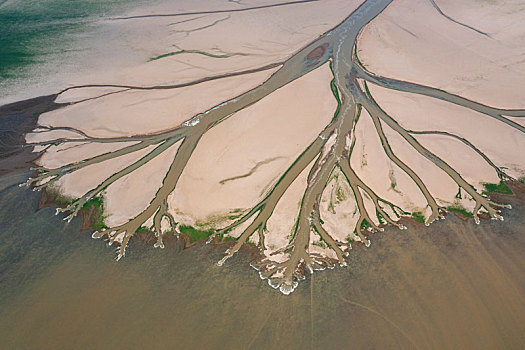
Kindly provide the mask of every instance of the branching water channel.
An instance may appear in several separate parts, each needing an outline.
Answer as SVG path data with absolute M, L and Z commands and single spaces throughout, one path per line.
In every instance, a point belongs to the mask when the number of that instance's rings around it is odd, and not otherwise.
M 228 226 L 216 230 L 212 237 L 221 237 L 241 225 L 249 223 L 218 264 L 223 265 L 253 235 L 259 235 L 258 245 L 261 251 L 265 250 L 264 233 L 278 203 L 294 181 L 312 163 L 293 233 L 287 246 L 280 250 L 287 255 L 284 261 L 276 262 L 263 256 L 255 266 L 262 277 L 285 294 L 292 292 L 306 272 L 344 264 L 351 244 L 338 242 L 324 226 L 320 210 L 320 201 L 331 176 L 335 171 L 341 172 L 353 193 L 359 214 L 355 239 L 368 246 L 370 242 L 367 236 L 372 232 L 384 229 L 373 222 L 372 215 L 377 215 L 381 223 L 404 228 L 399 222 L 400 217 L 408 213 L 375 193 L 363 178 L 358 177 L 350 162 L 356 141 L 356 126 L 360 118 L 370 118 L 387 157 L 415 183 L 426 200 L 430 214 L 423 219 L 427 225 L 441 217 L 446 209 L 440 207 L 420 176 L 394 152 L 383 129 L 386 125 L 397 133 L 418 153 L 438 167 L 476 202 L 472 214 L 478 223 L 480 210 L 493 218 L 502 219 L 498 211 L 503 205 L 491 201 L 487 196 L 480 193 L 449 164 L 420 143 L 414 136 L 416 132 L 404 128 L 378 104 L 367 87 L 371 84 L 385 88 L 439 99 L 483 114 L 521 132 L 525 132 L 525 127 L 507 117 L 525 117 L 525 110 L 511 110 L 494 108 L 435 88 L 376 75 L 366 69 L 357 56 L 357 38 L 362 29 L 385 9 L 393 0 L 366 0 L 340 24 L 309 44 L 286 60 L 255 69 L 203 79 L 188 83 L 168 86 L 88 85 L 76 86 L 65 90 L 90 87 L 113 87 L 125 89 L 175 89 L 212 80 L 280 67 L 264 83 L 240 95 L 225 101 L 208 110 L 193 116 L 177 127 L 160 133 L 125 137 L 102 138 L 92 137 L 79 130 L 71 128 L 66 129 L 77 133 L 79 138 L 61 138 L 37 143 L 33 145 L 48 146 L 82 141 L 97 143 L 134 142 L 126 147 L 52 169 L 40 168 L 38 176 L 28 180 L 27 184 L 39 189 L 50 186 L 63 176 L 92 165 L 110 160 L 154 146 L 151 151 L 123 169 L 115 173 L 66 207 L 58 210 L 69 213 L 68 220 L 74 217 L 87 202 L 101 195 L 106 188 L 116 181 L 142 167 L 167 149 L 177 146 L 177 151 L 155 197 L 143 211 L 124 224 L 95 232 L 93 238 L 106 237 L 110 243 L 119 244 L 117 260 L 123 257 L 130 239 L 145 222 L 153 218 L 153 230 L 157 237 L 156 247 L 163 247 L 162 221 L 166 219 L 176 233 L 177 224 L 168 207 L 168 197 L 176 188 L 178 181 L 201 138 L 207 131 L 228 118 L 236 118 L 235 113 L 256 103 L 280 88 L 328 63 L 333 73 L 332 92 L 338 104 L 334 117 L 318 136 L 294 161 L 262 200 Z M 501 180 L 507 180 L 508 176 L 471 142 L 454 134 L 441 132 L 442 136 L 458 139 L 473 150 L 496 171 Z M 312 233 L 318 236 L 338 257 L 333 259 L 309 251 Z M 377 213 L 371 213 L 364 203 L 364 196 L 372 200 Z M 45 132 L 61 128 L 48 128 Z

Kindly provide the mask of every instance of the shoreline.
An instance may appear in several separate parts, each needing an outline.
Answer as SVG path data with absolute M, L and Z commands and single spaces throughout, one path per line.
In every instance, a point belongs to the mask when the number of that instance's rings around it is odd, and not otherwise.
M 0 133 L 0 137 L 2 141 L 0 148 L 0 176 L 4 176 L 27 165 L 32 164 L 41 156 L 41 153 L 33 153 L 33 147 L 26 147 L 25 136 L 36 128 L 39 115 L 43 113 L 56 110 L 64 105 L 53 102 L 59 94 L 50 94 L 10 103 L 0 106 L 0 130 L 6 130 Z
M 133 349 L 149 343 L 152 348 L 166 348 L 175 343 L 187 348 L 205 348 L 218 343 L 231 348 L 275 348 L 305 349 L 311 347 L 311 338 L 303 336 L 313 329 L 314 347 L 343 348 L 349 344 L 349 333 L 354 349 L 411 349 L 410 344 L 396 328 L 379 316 L 346 300 L 363 305 L 384 315 L 413 339 L 420 348 L 451 348 L 459 346 L 470 348 L 519 349 L 523 341 L 524 304 L 518 299 L 525 289 L 523 249 L 525 242 L 519 231 L 524 219 L 517 212 L 505 222 L 490 221 L 479 226 L 452 218 L 430 226 L 431 232 L 412 225 L 405 231 L 393 230 L 378 236 L 371 250 L 357 245 L 348 259 L 349 266 L 307 276 L 294 293 L 286 297 L 268 286 L 246 262 L 252 258 L 241 250 L 225 270 L 213 265 L 222 255 L 223 249 L 204 244 L 179 252 L 172 246 L 160 252 L 137 240 L 130 252 L 130 258 L 115 264 L 110 247 L 74 234 L 80 225 L 77 219 L 68 226 L 45 210 L 33 217 L 26 204 L 13 202 L 22 192 L 17 188 L 2 202 L 10 204 L 2 214 L 2 239 L 19 236 L 8 240 L 8 257 L 0 267 L 6 272 L 0 309 L 2 319 L 10 320 L 0 332 L 7 346 L 13 348 L 33 348 L 47 344 L 54 348 L 67 347 L 73 339 L 80 347 L 107 347 L 107 339 L 119 339 L 120 346 Z M 245 329 L 243 337 L 235 335 L 240 323 Z M 29 191 L 24 198 L 36 198 L 35 193 Z M 152 324 L 163 326 L 157 334 Z M 349 329 L 348 324 L 361 325 Z M 21 227 L 28 234 L 20 235 Z
M 4 176 L 15 170 L 29 167 L 37 161 L 42 153 L 32 153 L 32 147 L 25 147 L 25 135 L 30 132 L 36 127 L 40 114 L 59 109 L 70 104 L 54 102 L 59 93 L 46 95 L 19 101 L 0 106 L 0 122 L 10 123 L 3 118 L 15 116 L 14 129 L 10 132 L 17 134 L 10 139 L 16 140 L 0 155 L 0 176 Z M 82 209 L 82 230 L 96 230 L 95 223 L 99 221 L 104 212 L 98 208 L 92 206 L 87 209 Z M 44 189 L 41 195 L 38 208 L 53 207 L 63 208 L 67 205 L 65 201 L 59 199 L 60 193 L 53 195 Z M 512 196 L 522 196 L 525 192 L 523 184 L 517 180 L 504 181 L 513 192 Z M 191 242 L 190 236 L 183 233 L 178 233 L 183 245 L 184 250 L 207 240 L 207 238 Z M 137 232 L 136 234 L 140 241 L 147 242 L 153 242 L 156 238 L 154 233 L 149 228 L 147 232 Z M 447 209 L 447 213 L 451 213 L 464 221 L 473 218 Z M 226 244 L 233 245 L 229 240 L 220 241 L 214 236 L 213 244 L 222 245 Z M 491 192 L 490 197 L 494 199 L 505 199 L 506 195 Z M 412 222 L 419 225 L 415 217 L 403 217 L 401 222 Z M 258 254 L 254 261 L 265 257 L 264 252 L 256 248 Z M 170 240 L 175 235 L 163 234 L 163 239 Z M 489 219 L 488 215 L 480 213 L 480 218 Z M 212 228 L 217 232 L 221 228 Z M 387 228 L 386 224 L 381 226 Z
M 507 206 L 491 202 L 486 195 L 487 191 L 511 192 L 501 180 L 511 178 L 522 180 L 521 160 L 517 151 L 524 141 L 520 137 L 525 128 L 508 117 L 520 117 L 525 110 L 498 109 L 444 90 L 434 84 L 423 85 L 380 75 L 368 70 L 366 56 L 359 58 L 357 46 L 365 47 L 365 34 L 382 23 L 392 10 L 391 0 L 363 2 L 338 25 L 315 39 L 281 63 L 274 63 L 276 70 L 238 78 L 231 76 L 220 82 L 207 82 L 225 70 L 229 71 L 239 57 L 224 61 L 212 60 L 213 64 L 188 68 L 183 75 L 195 79 L 190 85 L 129 85 L 93 84 L 72 86 L 58 93 L 74 91 L 54 101 L 69 102 L 65 108 L 40 116 L 39 127 L 24 138 L 44 155 L 37 160 L 39 174 L 25 184 L 50 188 L 40 205 L 59 204 L 70 214 L 64 219 L 70 221 L 80 211 L 84 212 L 84 227 L 96 226 L 92 238 L 107 237 L 110 243 L 120 244 L 117 260 L 124 256 L 127 243 L 134 234 L 153 230 L 158 239 L 154 246 L 162 247 L 163 232 L 182 232 L 186 247 L 211 235 L 237 242 L 217 264 L 222 264 L 245 243 L 257 244 L 264 256 L 264 274 L 277 280 L 282 292 L 288 295 L 305 275 L 296 268 L 306 266 L 311 271 L 338 263 L 343 265 L 351 242 L 359 241 L 369 246 L 368 234 L 382 230 L 386 223 L 405 229 L 398 219 L 409 216 L 428 225 L 449 211 L 472 217 L 479 224 L 478 211 L 487 212 L 489 217 L 501 220 L 500 209 Z M 498 134 L 508 153 L 493 143 L 480 144 L 462 132 L 486 135 L 463 125 L 470 118 L 479 118 L 479 112 L 493 119 L 485 132 Z M 422 113 L 411 113 L 408 117 L 396 109 L 403 95 L 413 100 L 432 101 L 424 110 L 436 114 L 436 118 L 421 118 L 419 128 L 405 120 Z M 165 71 L 158 62 L 147 67 L 134 67 L 145 75 Z M 446 115 L 462 117 L 455 123 L 437 116 L 445 104 Z M 208 221 L 217 213 L 230 221 L 221 230 L 222 223 Z M 247 171 L 255 164 L 267 164 L 263 172 Z M 328 185 L 334 180 L 329 198 L 323 196 Z M 264 194 L 260 186 L 269 183 L 273 186 Z M 239 218 L 231 213 L 250 210 Z M 52 102 L 48 107 L 52 110 L 62 105 Z M 201 64 L 215 56 L 203 55 Z M 203 35 L 206 44 L 218 31 L 213 36 Z M 276 156 L 283 161 L 269 163 Z M 108 91 L 109 87 L 127 90 Z M 209 68 L 203 79 L 203 67 Z M 377 48 L 372 36 L 372 48 Z

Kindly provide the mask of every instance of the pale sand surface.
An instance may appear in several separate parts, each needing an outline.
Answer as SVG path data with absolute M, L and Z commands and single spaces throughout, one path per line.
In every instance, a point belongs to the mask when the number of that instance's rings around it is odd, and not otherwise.
M 293 228 L 296 223 L 301 199 L 307 184 L 307 179 L 312 163 L 298 177 L 281 198 L 276 207 L 273 214 L 268 221 L 267 227 L 268 231 L 265 238 L 265 242 L 267 250 L 265 253 L 266 256 L 275 251 L 285 247 L 289 243 L 289 239 L 293 233 Z M 271 256 L 271 259 L 275 261 L 285 261 L 288 254 L 282 253 Z
M 489 38 L 450 21 L 439 14 L 429 1 L 398 0 L 393 3 L 368 26 L 364 30 L 358 43 L 359 56 L 368 69 L 380 75 L 433 86 L 495 107 L 508 108 L 523 108 L 522 82 L 525 78 L 525 29 L 523 25 L 523 3 L 519 1 L 501 3 L 470 0 L 458 2 L 449 1 L 435 1 L 439 5 L 443 4 L 442 10 L 457 21 L 463 21 L 474 27 L 479 27 L 491 33 Z
M 330 119 L 335 109 L 335 102 L 329 89 L 331 74 L 326 66 L 316 72 L 270 96 L 268 100 L 242 111 L 207 134 L 199 145 L 178 185 L 175 198 L 180 197 L 174 211 L 182 219 L 191 213 L 190 223 L 218 214 L 225 215 L 230 209 L 245 208 L 252 204 L 268 190 L 269 183 L 275 180 Z M 130 67 L 108 67 L 114 71 L 94 72 L 81 79 L 71 79 L 71 84 L 94 83 L 147 84 L 180 83 L 214 75 L 249 69 L 281 60 L 343 19 L 358 3 L 353 3 L 351 8 L 344 1 L 330 1 L 323 5 L 323 11 L 312 11 L 311 7 L 300 9 L 267 9 L 233 14 L 226 20 L 203 30 L 194 20 L 179 24 L 184 27 L 168 31 L 157 29 L 177 20 L 166 18 L 107 22 L 113 31 L 126 33 L 121 38 L 133 49 L 151 53 L 149 58 L 178 49 L 166 43 L 174 42 L 185 50 L 197 50 L 214 54 L 242 53 L 228 58 L 212 58 L 193 53 L 172 56 Z M 58 97 L 57 102 L 65 103 L 93 99 L 41 115 L 39 123 L 46 126 L 65 126 L 77 128 L 95 137 L 118 136 L 154 132 L 175 127 L 196 114 L 260 84 L 276 69 L 213 81 L 182 89 L 151 91 L 122 91 L 112 88 L 86 88 L 69 90 Z M 134 203 L 129 213 L 135 213 L 139 204 L 152 197 L 158 187 L 158 181 L 141 181 L 140 177 L 132 174 L 119 184 L 118 191 L 111 189 L 103 194 L 114 196 L 105 206 L 111 222 L 121 222 L 124 205 L 118 206 L 117 202 Z M 117 160 L 87 167 L 75 175 L 68 175 L 58 183 L 66 196 L 82 195 L 89 187 L 102 182 L 104 174 L 117 171 L 146 153 L 145 150 Z M 104 144 L 103 146 L 82 145 L 66 150 L 62 147 L 51 147 L 39 161 L 41 165 L 53 168 L 73 160 L 80 160 L 94 155 L 99 147 L 111 150 L 124 146 Z M 248 179 L 242 179 L 222 184 L 218 181 L 244 174 L 260 161 L 269 161 Z M 147 13 L 161 13 L 180 12 L 184 6 L 181 2 L 148 9 Z M 169 159 L 146 165 L 152 173 L 160 173 L 169 163 Z M 310 18 L 309 25 L 303 29 L 289 18 L 304 20 L 304 16 Z M 47 133 L 50 138 L 71 136 L 70 131 Z M 46 134 L 30 135 L 27 141 L 41 141 Z M 216 39 L 222 33 L 228 33 L 218 48 Z M 285 136 L 295 125 L 299 124 L 294 137 Z M 234 29 L 250 23 L 250 32 Z M 206 4 L 206 9 L 211 10 L 224 4 L 216 2 L 211 7 Z M 139 29 L 142 34 L 134 38 L 129 34 Z M 213 23 L 216 14 L 205 18 Z M 189 30 L 181 38 L 179 30 Z M 222 164 L 216 167 L 217 156 Z M 313 3 L 316 8 L 322 4 Z
M 0 320 L 0 339 L 7 348 L 123 348 L 238 348 L 473 349 L 522 349 L 525 339 L 525 307 L 523 185 L 518 196 L 500 199 L 518 208 L 504 213 L 506 222 L 462 220 L 452 214 L 427 228 L 411 221 L 407 231 L 392 229 L 373 235 L 373 250 L 357 244 L 347 260 L 349 267 L 312 275 L 288 298 L 268 287 L 245 262 L 255 256 L 247 248 L 231 259 L 227 269 L 215 266 L 227 247 L 202 244 L 182 252 L 172 239 L 163 252 L 143 247 L 138 239 L 125 260 L 111 265 L 112 255 L 100 250 L 96 241 L 71 238 L 81 228 L 79 218 L 67 225 L 52 215 L 52 207 L 36 213 L 37 195 L 2 183 L 0 194 L 0 239 Z M 505 12 L 492 2 L 436 0 L 446 14 L 490 33 L 491 40 L 442 18 L 429 3 L 398 0 L 367 29 L 360 40 L 360 57 L 371 71 L 392 77 L 428 84 L 496 106 L 523 107 L 522 86 L 524 66 L 519 60 L 525 47 L 519 2 L 510 2 Z M 205 134 L 185 170 L 175 193 L 170 197 L 173 213 L 183 223 L 203 223 L 255 204 L 332 117 L 336 102 L 329 91 L 330 73 L 326 65 L 229 118 Z M 253 27 L 262 35 L 282 42 L 249 44 L 252 33 L 235 30 L 240 45 L 220 46 L 221 51 L 251 53 L 217 61 L 217 66 L 205 66 L 214 59 L 190 54 L 200 66 L 191 68 L 185 58 L 175 56 L 146 64 L 148 58 L 165 52 L 167 39 L 181 40 L 188 48 L 194 37 L 197 49 L 214 50 L 206 29 L 186 34 L 166 31 L 158 35 L 155 20 L 112 22 L 114 35 L 125 32 L 123 46 L 134 43 L 126 50 L 135 54 L 94 75 L 77 74 L 70 82 L 100 81 L 156 84 L 234 70 L 284 57 L 335 23 L 326 21 L 345 16 L 357 2 L 319 1 L 317 11 L 307 10 L 312 27 L 295 34 L 296 24 L 289 21 L 290 31 L 276 29 L 291 18 L 303 21 L 299 7 L 262 10 L 245 18 L 236 14 L 210 28 L 213 33 L 236 23 L 245 27 L 262 13 L 268 15 Z M 177 125 L 189 118 L 176 108 L 188 108 L 185 113 L 197 113 L 217 102 L 213 98 L 259 84 L 270 71 L 229 80 L 228 91 L 219 91 L 222 84 L 206 83 L 208 94 L 176 92 L 124 92 L 66 108 L 68 114 L 50 113 L 41 119 L 55 125 L 74 125 L 98 135 L 108 136 L 157 131 Z M 370 87 L 377 101 L 404 126 L 415 130 L 439 129 L 466 137 L 515 177 L 524 176 L 523 138 L 487 117 L 423 97 Z M 352 161 L 355 170 L 378 194 L 408 210 L 424 210 L 426 202 L 413 182 L 385 157 L 365 111 L 357 128 L 358 139 Z M 119 224 L 140 211 L 151 200 L 177 148 L 176 144 L 143 168 L 111 185 L 104 195 L 109 224 Z M 441 205 L 454 204 L 458 185 L 387 127 L 383 126 L 395 153 L 418 173 Z M 456 140 L 434 135 L 415 137 L 447 161 L 480 190 L 480 183 L 499 180 L 478 156 Z M 309 166 L 284 195 L 268 225 L 267 243 L 272 251 L 287 245 L 286 232 L 291 232 L 306 183 Z M 152 148 L 89 167 L 64 177 L 58 184 L 65 195 L 79 196 Z M 335 204 L 335 215 L 327 208 L 339 188 L 334 179 L 323 195 L 322 210 L 328 230 L 342 243 L 355 226 L 355 206 L 350 199 Z M 49 168 L 126 146 L 120 145 L 68 145 L 53 148 L 38 161 Z M 225 6 L 220 2 L 175 2 L 176 8 L 158 6 L 153 12 Z M 222 14 L 183 24 L 189 30 L 227 17 Z M 64 102 L 97 96 L 83 89 L 62 96 Z M 220 184 L 224 180 L 245 174 L 260 162 L 270 160 L 250 176 Z M 177 99 L 196 103 L 188 107 L 169 104 Z M 329 254 L 324 248 L 311 244 L 308 251 Z M 463 198 L 459 204 L 472 209 L 473 202 Z M 340 184 L 348 199 L 352 190 Z M 366 209 L 372 211 L 371 201 L 365 198 Z M 146 34 L 135 40 L 137 29 Z M 485 4 L 469 12 L 474 3 Z M 159 21 L 163 25 L 181 18 Z M 42 134 L 27 136 L 35 141 Z
M 333 238 L 340 242 L 345 243 L 347 238 L 357 239 L 358 237 L 353 235 L 353 230 L 357 223 L 358 218 L 357 211 L 357 207 L 354 200 L 345 200 L 353 196 L 352 191 L 342 173 L 337 169 L 322 196 L 320 208 L 320 214 L 323 218 L 326 230 L 331 233 Z
M 108 216 L 105 222 L 110 227 L 126 223 L 129 219 L 139 214 L 150 202 L 159 188 L 161 187 L 163 181 L 180 143 L 176 144 L 153 159 L 146 165 L 141 167 L 111 184 L 104 192 L 105 202 L 105 210 Z
M 207 76 L 211 73 L 237 71 L 280 61 L 288 57 L 318 36 L 338 24 L 354 9 L 359 5 L 359 1 L 330 0 L 326 1 L 232 13 L 213 14 L 202 17 L 201 15 L 167 18 L 158 17 L 129 21 L 130 30 L 136 30 L 137 22 L 142 26 L 156 26 L 163 28 L 152 32 L 152 40 L 146 41 L 147 35 L 140 37 L 135 45 L 146 51 L 150 51 L 150 58 L 179 50 L 173 45 L 186 50 L 199 50 L 217 54 L 226 53 L 240 53 L 245 54 L 224 59 L 215 59 L 193 54 L 171 56 L 137 66 L 126 72 L 126 76 L 140 82 L 155 81 L 194 79 L 201 76 Z M 226 4 L 222 1 L 212 1 L 188 2 L 181 1 L 169 3 L 165 2 L 158 5 L 133 11 L 130 15 L 165 13 L 195 12 L 201 9 L 209 10 L 229 8 L 242 8 L 233 4 Z M 242 7 L 259 6 L 278 3 L 274 1 L 251 1 L 244 3 Z
M 429 1 L 414 2 L 401 0 L 395 2 L 365 28 L 359 39 L 358 46 L 360 59 L 370 71 L 383 76 L 429 85 L 496 107 L 518 108 L 523 106 L 522 82 L 525 78 L 525 66 L 523 61 L 516 58 L 525 56 L 524 45 L 518 45 L 524 39 L 525 27 L 521 26 L 523 16 L 518 9 L 524 7 L 518 2 L 507 3 L 504 7 L 495 3 L 436 1 L 445 13 L 456 20 L 489 33 L 489 38 L 450 21 L 439 14 Z M 497 166 L 506 167 L 508 175 L 519 178 L 525 174 L 525 160 L 521 151 L 525 146 L 525 142 L 520 132 L 484 115 L 432 98 L 389 90 L 370 84 L 370 90 L 383 109 L 408 130 L 423 131 L 435 130 L 448 132 L 467 139 L 490 158 Z M 460 141 L 446 136 L 436 135 L 415 135 L 416 139 L 448 163 L 479 191 L 483 190 L 483 183 L 498 183 L 499 179 L 495 171 L 476 153 Z M 468 199 L 456 200 L 457 186 L 447 175 L 416 152 L 392 130 L 384 126 L 394 152 L 418 173 L 441 205 L 459 204 L 471 209 L 475 203 Z M 401 183 L 402 193 L 420 206 L 425 207 L 424 199 L 413 185 L 408 188 Z M 376 178 L 385 180 L 384 176 L 370 176 L 375 172 L 388 169 L 383 166 L 370 166 L 367 178 L 373 189 Z M 392 192 L 377 191 L 391 198 Z M 523 118 L 512 118 L 523 124 Z M 396 174 L 395 178 L 399 180 L 403 178 Z M 408 203 L 401 207 L 411 208 Z M 358 161 L 354 159 L 352 164 L 357 165 Z
M 492 162 L 501 167 L 506 167 L 508 175 L 518 178 L 525 175 L 525 160 L 521 150 L 525 148 L 525 140 L 521 132 L 485 115 L 442 101 L 419 95 L 389 90 L 370 84 L 370 90 L 385 111 L 397 120 L 404 127 L 409 130 L 420 131 L 444 131 L 467 139 L 486 155 Z M 447 136 L 435 135 L 415 135 L 416 139 L 439 155 L 462 174 L 466 171 L 466 178 L 472 180 L 474 185 L 481 182 L 499 182 L 496 172 L 486 164 L 484 160 L 474 151 L 459 140 Z
M 368 112 L 363 109 L 362 116 L 357 124 L 356 133 L 357 140 L 351 159 L 351 164 L 353 168 L 363 181 L 367 183 L 370 188 L 383 198 L 396 204 L 408 211 L 426 206 L 426 201 L 418 187 L 410 177 L 387 157 L 381 145 L 381 143 Z M 372 209 L 372 215 L 376 210 Z
M 332 76 L 327 64 L 312 73 L 294 81 L 253 105 L 237 113 L 205 134 L 193 154 L 181 177 L 170 203 L 175 212 L 180 211 L 193 217 L 197 220 L 206 222 L 206 217 L 219 214 L 226 215 L 230 210 L 250 208 L 268 191 L 268 184 L 276 182 L 280 176 L 309 144 L 314 141 L 318 134 L 331 119 L 336 107 L 336 101 L 332 95 L 329 86 Z M 258 163 L 270 159 L 274 160 L 262 166 L 250 176 L 220 184 L 223 180 L 246 174 Z
M 127 166 L 133 163 L 138 159 L 154 149 L 155 146 L 150 146 L 142 150 L 132 154 L 128 154 L 121 157 L 116 158 L 109 161 L 91 165 L 74 172 L 65 175 L 54 184 L 55 188 L 60 189 L 65 196 L 80 197 L 87 193 L 90 189 L 94 188 L 101 183 L 107 178 L 113 174 L 123 169 Z M 127 202 L 126 206 L 132 204 Z
M 50 89 L 58 91 L 69 86 L 95 83 L 110 84 L 160 85 L 178 83 L 218 74 L 254 68 L 285 59 L 300 48 L 339 23 L 354 9 L 359 5 L 359 1 L 330 0 L 304 4 L 262 9 L 244 12 L 172 17 L 157 17 L 140 19 L 118 20 L 103 18 L 93 25 L 93 32 L 79 37 L 77 42 L 78 50 L 68 55 L 55 57 L 56 61 L 64 61 L 60 69 L 49 69 L 53 74 L 48 77 L 44 76 L 26 86 L 21 86 L 15 91 L 10 91 L 9 95 L 0 97 L 0 104 L 49 93 Z M 249 1 L 240 5 L 223 1 L 156 1 L 121 16 L 150 14 L 192 12 L 201 10 L 210 11 L 275 4 L 277 1 Z M 204 51 L 212 54 L 241 53 L 246 55 L 227 58 L 212 58 L 192 53 L 172 56 L 149 62 L 150 59 L 179 49 Z M 68 101 L 93 95 L 89 92 L 75 93 L 62 99 Z
M 176 127 L 196 114 L 204 111 L 224 101 L 240 94 L 260 84 L 269 77 L 274 70 L 269 70 L 238 77 L 233 77 L 212 81 L 182 89 L 149 91 L 131 90 L 70 106 L 51 112 L 42 115 L 39 121 L 40 125 L 51 126 L 67 126 L 79 129 L 94 137 L 108 137 L 150 133 Z
M 169 196 L 169 209 L 178 222 L 209 228 L 221 227 L 232 221 L 232 214 L 242 213 L 256 204 L 332 118 L 337 104 L 329 88 L 332 75 L 326 63 L 321 67 L 277 90 L 253 105 L 239 111 L 204 134 L 185 168 L 174 192 Z M 72 79 L 71 83 L 110 83 L 148 85 L 182 83 L 206 77 L 252 69 L 283 60 L 338 22 L 357 6 L 358 2 L 328 1 L 304 5 L 227 14 L 186 17 L 160 17 L 107 21 L 113 33 L 122 33 L 122 44 L 139 53 L 141 60 L 110 67 L 106 70 Z M 491 32 L 486 36 L 444 18 L 430 3 L 397 0 L 364 29 L 358 43 L 358 55 L 369 70 L 380 75 L 421 83 L 465 96 L 493 106 L 522 107 L 521 83 L 525 77 L 523 64 L 514 59 L 522 54 L 523 26 L 515 25 L 516 15 L 511 16 L 508 27 L 483 29 Z M 275 69 L 212 81 L 180 89 L 160 90 L 72 89 L 59 96 L 58 102 L 89 100 L 41 115 L 39 125 L 76 127 L 92 136 L 104 137 L 151 133 L 176 127 L 193 116 L 259 85 L 274 73 Z M 382 108 L 407 129 L 446 131 L 469 140 L 512 177 L 519 178 L 525 175 L 525 159 L 519 150 L 525 149 L 525 141 L 518 131 L 484 115 L 431 98 L 388 90 L 370 84 L 371 92 Z M 377 195 L 407 211 L 429 214 L 427 202 L 415 182 L 385 155 L 368 113 L 364 109 L 355 131 L 357 140 L 350 163 L 356 172 Z M 160 186 L 177 148 L 173 146 L 161 156 L 112 185 L 104 193 L 109 226 L 124 223 L 145 208 Z M 448 175 L 420 154 L 388 126 L 382 125 L 394 153 L 418 174 L 440 206 L 460 206 L 471 210 L 475 204 L 467 195 L 457 199 L 458 186 Z M 443 135 L 415 135 L 416 139 L 448 163 L 481 193 L 484 183 L 499 183 L 496 173 L 478 154 L 457 140 Z M 329 230 L 340 243 L 350 239 L 357 220 L 351 191 L 335 179 L 324 192 L 322 209 Z M 270 252 L 285 247 L 293 228 L 302 196 L 307 169 L 283 197 L 269 223 L 268 243 Z M 57 185 L 64 195 L 79 197 L 110 175 L 147 153 L 151 148 L 111 161 L 87 167 L 61 179 Z M 99 146 L 73 144 L 50 148 L 38 163 L 50 168 L 124 146 L 106 144 Z M 488 5 L 464 18 L 460 7 L 451 7 L 449 15 L 474 27 L 483 20 L 502 21 L 506 11 L 520 5 L 511 3 L 505 10 Z M 190 3 L 178 3 L 137 10 L 133 14 L 177 13 Z M 373 201 L 363 192 L 365 207 L 372 221 L 379 223 Z M 194 50 L 148 62 L 150 58 L 179 51 Z M 46 133 L 27 135 L 28 142 L 42 140 Z M 71 136 L 71 132 L 49 133 L 48 137 Z M 207 10 L 222 6 L 217 2 L 209 2 Z M 211 58 L 208 54 L 232 56 L 227 58 Z M 317 241 L 310 251 L 321 251 Z M 345 199 L 337 200 L 339 190 Z
M 52 168 L 56 168 L 80 160 L 78 156 L 80 154 L 82 155 L 82 159 L 117 150 L 124 147 L 134 144 L 134 142 L 104 143 L 106 144 L 98 143 L 75 142 L 71 142 L 55 146 L 51 146 L 47 152 L 43 153 L 37 161 L 37 164 L 46 166 Z M 27 137 L 29 137 L 34 134 L 28 134 Z
M 509 117 L 509 119 L 515 122 L 524 126 L 525 126 L 525 120 L 524 118 L 514 117 Z

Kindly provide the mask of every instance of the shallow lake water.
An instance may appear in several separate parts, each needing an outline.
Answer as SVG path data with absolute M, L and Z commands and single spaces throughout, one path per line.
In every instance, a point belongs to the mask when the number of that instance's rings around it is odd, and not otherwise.
M 181 251 L 171 241 L 164 250 L 158 250 L 137 240 L 132 241 L 125 259 L 115 263 L 113 248 L 90 238 L 90 231 L 80 231 L 81 220 L 77 218 L 68 225 L 54 215 L 54 207 L 37 210 L 40 193 L 16 187 L 27 175 L 11 173 L 0 180 L 0 338 L 4 349 L 82 349 L 86 348 L 159 349 L 281 348 L 424 349 L 522 349 L 525 342 L 525 242 L 523 202 L 509 197 L 516 208 L 507 213 L 505 222 L 485 221 L 477 227 L 472 220 L 464 221 L 452 215 L 428 228 L 414 223 L 405 231 L 391 229 L 373 236 L 371 248 L 355 246 L 348 259 L 349 267 L 318 272 L 303 281 L 292 295 L 285 296 L 268 286 L 249 265 L 253 253 L 244 249 L 221 268 L 215 264 L 222 256 L 225 246 L 202 245 Z

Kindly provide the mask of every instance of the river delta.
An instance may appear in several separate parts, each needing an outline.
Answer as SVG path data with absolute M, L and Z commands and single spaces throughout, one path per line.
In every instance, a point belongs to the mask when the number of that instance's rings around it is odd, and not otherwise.
M 368 0 L 364 1 L 314 0 L 282 2 L 210 1 L 197 3 L 183 1 L 119 2 L 71 12 L 66 33 L 48 35 L 66 37 L 60 52 L 49 46 L 45 66 L 14 51 L 10 66 L 20 61 L 18 69 L 7 69 L 1 88 L 2 143 L 0 208 L 2 301 L 0 337 L 12 348 L 118 347 L 238 348 L 489 348 L 519 349 L 524 343 L 525 291 L 523 247 L 525 160 L 523 82 L 523 6 L 518 2 L 488 4 L 472 1 L 470 7 L 448 1 Z M 6 21 L 22 10 L 16 2 L 0 2 L 0 13 Z M 50 23 L 66 17 L 43 14 L 26 23 L 51 18 Z M 52 65 L 58 56 L 65 65 Z

